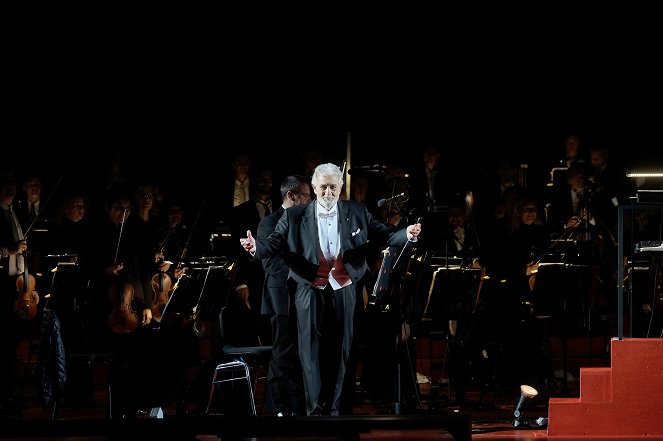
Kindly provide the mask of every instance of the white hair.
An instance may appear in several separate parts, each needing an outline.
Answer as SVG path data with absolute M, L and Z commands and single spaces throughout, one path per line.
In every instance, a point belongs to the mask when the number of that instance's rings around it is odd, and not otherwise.
M 338 166 L 332 163 L 324 163 L 317 166 L 314 171 L 311 180 L 313 184 L 317 184 L 319 177 L 324 176 L 336 176 L 338 179 L 340 187 L 343 185 L 343 174 Z

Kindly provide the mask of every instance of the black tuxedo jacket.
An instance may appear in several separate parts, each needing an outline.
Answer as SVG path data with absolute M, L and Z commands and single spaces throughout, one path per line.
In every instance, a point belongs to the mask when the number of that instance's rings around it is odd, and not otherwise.
M 261 313 L 267 315 L 289 315 L 290 303 L 290 298 L 287 281 L 288 281 L 289 269 L 285 253 L 280 253 L 276 255 L 262 259 L 262 264 L 265 274 L 263 289 L 263 296 L 261 308 Z M 281 206 L 278 210 L 267 216 L 262 220 L 258 226 L 256 237 L 260 239 L 266 239 L 274 230 L 280 218 L 286 210 Z
M 290 265 L 289 276 L 299 283 L 310 286 L 316 276 L 319 265 L 320 250 L 315 205 L 318 202 L 314 201 L 309 204 L 295 206 L 287 209 L 277 223 L 274 231 L 266 239 L 256 238 L 256 255 L 262 259 L 277 254 L 285 248 Z M 353 201 L 338 201 L 338 219 L 340 231 L 340 249 L 345 267 L 353 283 L 356 284 L 369 270 L 367 256 L 371 251 L 368 245 L 369 239 L 376 239 L 392 246 L 403 246 L 407 241 L 405 228 L 398 230 L 390 224 L 384 223 L 373 217 L 364 204 Z

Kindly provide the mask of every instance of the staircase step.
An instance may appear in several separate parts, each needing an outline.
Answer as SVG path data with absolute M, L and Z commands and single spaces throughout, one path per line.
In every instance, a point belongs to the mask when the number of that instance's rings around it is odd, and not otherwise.
M 611 342 L 611 367 L 581 368 L 580 375 L 580 398 L 551 398 L 549 402 L 547 439 L 618 439 L 640 440 L 658 439 L 663 437 L 663 423 L 661 419 L 661 411 L 663 404 L 663 339 L 628 338 L 620 340 L 614 338 Z
M 612 368 L 581 368 L 580 373 L 580 396 L 582 404 L 609 402 L 613 400 L 612 391 Z

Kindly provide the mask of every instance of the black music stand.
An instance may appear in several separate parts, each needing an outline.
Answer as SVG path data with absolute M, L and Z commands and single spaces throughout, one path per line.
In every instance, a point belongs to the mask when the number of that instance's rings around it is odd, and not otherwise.
M 200 318 L 209 319 L 214 317 L 220 309 L 220 305 L 224 304 L 228 286 L 230 274 L 234 268 L 234 262 L 224 256 L 219 257 L 203 257 L 190 261 L 177 289 L 173 292 L 165 306 L 162 315 L 161 324 L 174 323 L 187 324 Z M 214 293 L 223 293 L 223 298 L 214 297 Z M 219 278 L 217 275 L 224 276 Z
M 406 296 L 409 271 L 405 264 L 413 249 L 413 243 L 409 242 L 401 247 L 389 247 L 382 252 L 382 262 L 368 303 L 366 318 L 371 324 L 367 332 L 375 331 L 374 340 L 367 350 L 374 351 L 366 355 L 369 371 L 376 371 L 368 384 L 369 388 L 374 394 L 373 398 L 376 403 L 385 404 L 391 400 L 391 408 L 389 412 L 398 415 L 403 412 L 403 384 L 404 386 L 402 359 L 408 356 L 411 375 L 406 377 L 408 390 L 412 389 L 414 401 L 416 393 L 416 374 L 412 357 L 413 353 L 410 324 L 407 314 L 412 308 L 412 296 Z M 386 372 L 385 365 L 393 366 L 393 372 Z M 375 367 L 371 369 L 371 363 L 375 363 Z M 388 378 L 391 373 L 394 378 Z
M 207 329 L 206 322 L 214 320 L 225 300 L 230 284 L 229 278 L 234 267 L 233 261 L 224 256 L 221 257 L 202 257 L 188 262 L 185 266 L 185 274 L 180 280 L 177 288 L 170 296 L 164 308 L 158 330 L 163 334 L 168 349 L 179 370 L 180 381 L 176 384 L 177 396 L 176 411 L 178 415 L 186 414 L 186 405 L 185 394 L 188 389 L 188 381 L 185 369 L 189 366 L 197 366 L 200 362 L 200 348 L 196 341 L 211 332 L 214 336 L 213 330 Z M 220 346 L 212 339 L 212 351 L 220 351 Z
M 429 338 L 436 336 L 443 336 L 447 341 L 446 353 L 449 357 L 449 387 L 448 398 L 451 402 L 451 384 L 454 386 L 456 402 L 460 404 L 467 404 L 465 396 L 465 376 L 469 370 L 471 336 L 478 314 L 477 308 L 479 288 L 482 276 L 482 269 L 473 267 L 466 259 L 453 255 L 446 256 L 434 255 L 431 259 L 434 270 L 429 289 L 426 307 L 422 316 L 422 321 L 439 324 L 438 329 L 430 325 Z M 431 343 L 431 369 L 434 367 Z

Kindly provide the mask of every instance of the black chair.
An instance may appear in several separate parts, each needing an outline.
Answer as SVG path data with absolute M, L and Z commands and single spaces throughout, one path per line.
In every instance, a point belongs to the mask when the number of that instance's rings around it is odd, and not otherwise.
M 250 410 L 253 416 L 257 416 L 255 401 L 255 392 L 259 380 L 266 380 L 267 371 L 271 357 L 272 346 L 260 345 L 255 328 L 246 332 L 242 331 L 241 326 L 251 322 L 243 319 L 242 315 L 232 308 L 226 306 L 221 309 L 219 316 L 222 361 L 216 366 L 213 377 L 206 412 L 209 413 L 213 398 L 218 386 L 224 382 L 244 381 L 248 390 Z M 265 399 L 263 398 L 260 412 L 261 414 Z M 267 386 L 265 381 L 265 393 L 267 390 Z M 251 338 L 246 339 L 249 334 Z
M 105 368 L 105 383 L 107 390 L 107 419 L 113 419 L 112 385 L 111 380 L 111 367 L 115 354 L 109 352 L 91 351 L 79 352 L 82 348 L 75 345 L 64 347 L 60 319 L 47 303 L 43 311 L 39 358 L 37 364 L 37 369 L 41 381 L 39 387 L 42 400 L 51 407 L 51 420 L 56 420 L 60 408 L 62 404 L 61 400 L 68 390 L 73 396 L 73 390 L 69 387 L 78 388 L 79 395 L 83 389 L 89 396 L 78 396 L 77 399 L 93 398 L 93 389 L 95 385 L 95 370 L 98 364 L 102 364 Z M 60 351 L 56 350 L 56 346 L 60 348 Z M 75 347 L 78 351 L 71 350 Z

